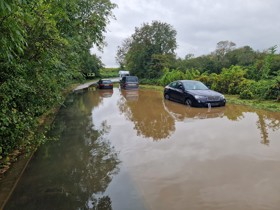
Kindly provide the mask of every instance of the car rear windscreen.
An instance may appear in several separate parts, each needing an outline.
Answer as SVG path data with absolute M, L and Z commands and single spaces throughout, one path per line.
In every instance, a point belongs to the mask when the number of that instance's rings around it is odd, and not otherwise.
M 127 77 L 126 80 L 128 82 L 138 82 L 138 78 L 136 77 Z

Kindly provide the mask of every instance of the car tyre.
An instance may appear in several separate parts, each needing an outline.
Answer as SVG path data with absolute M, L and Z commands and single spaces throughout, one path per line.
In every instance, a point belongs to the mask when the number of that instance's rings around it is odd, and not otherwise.
M 185 100 L 185 104 L 191 107 L 193 106 L 193 101 L 189 98 L 188 98 Z
M 170 100 L 170 96 L 167 94 L 165 94 L 164 97 L 165 99 Z

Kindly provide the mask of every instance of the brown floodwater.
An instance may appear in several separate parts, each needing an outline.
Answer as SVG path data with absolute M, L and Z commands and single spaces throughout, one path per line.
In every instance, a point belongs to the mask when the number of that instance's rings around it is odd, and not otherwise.
M 129 210 L 147 209 L 156 210 L 183 210 L 187 209 L 194 210 L 280 210 L 280 113 L 257 110 L 244 106 L 227 104 L 224 108 L 192 108 L 170 101 L 164 100 L 161 92 L 151 90 L 121 91 L 117 88 L 110 90 L 97 90 L 93 88 L 87 91 L 74 93 L 69 96 L 58 114 L 49 136 L 54 139 L 41 147 L 34 155 L 8 202 L 5 209 L 100 209 Z

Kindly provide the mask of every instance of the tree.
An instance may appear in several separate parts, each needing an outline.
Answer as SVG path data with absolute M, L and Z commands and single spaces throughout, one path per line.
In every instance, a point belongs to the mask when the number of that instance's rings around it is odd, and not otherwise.
M 117 63 L 118 63 L 121 69 L 124 69 L 125 67 L 125 57 L 130 47 L 132 41 L 131 38 L 127 38 L 123 41 L 122 46 L 118 46 L 118 48 L 117 53 L 115 58 Z
M 246 46 L 236 49 L 234 49 L 228 52 L 225 56 L 229 62 L 229 65 L 249 66 L 254 64 L 256 60 L 256 54 L 250 46 Z
M 171 25 L 157 21 L 154 21 L 150 24 L 144 24 L 139 28 L 135 27 L 135 32 L 130 38 L 123 42 L 123 46 L 118 48 L 118 52 L 117 57 L 121 59 L 120 55 L 124 56 L 124 62 L 127 70 L 131 70 L 131 73 L 143 78 L 158 78 L 161 76 L 163 68 L 171 64 L 169 62 L 175 60 L 175 50 L 177 46 L 176 39 L 176 32 Z
M 109 22 L 109 18 L 113 17 L 111 11 L 116 5 L 107 0 L 32 0 L 28 1 L 24 0 L 1 0 L 0 7 L 0 119 L 0 159 L 16 148 L 32 146 L 36 147 L 45 141 L 45 134 L 39 134 L 35 132 L 38 127 L 38 118 L 45 112 L 52 107 L 62 102 L 61 95 L 64 89 L 73 79 L 79 77 L 82 68 L 89 68 L 85 65 L 91 63 L 97 67 L 101 64 L 98 59 L 90 60 L 89 49 L 94 45 L 100 48 L 105 44 L 104 39 L 104 35 L 106 26 Z
M 233 50 L 236 45 L 234 42 L 228 41 L 221 41 L 217 43 L 217 47 L 216 48 L 215 53 L 218 57 L 218 58 L 222 59 L 226 54 L 232 50 Z

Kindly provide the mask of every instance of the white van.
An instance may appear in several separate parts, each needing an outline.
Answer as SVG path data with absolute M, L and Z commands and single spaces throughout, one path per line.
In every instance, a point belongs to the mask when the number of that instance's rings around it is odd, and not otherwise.
M 120 72 L 119 70 L 119 77 L 120 81 L 124 76 L 129 76 L 130 75 L 129 71 L 125 71 L 121 70 Z

